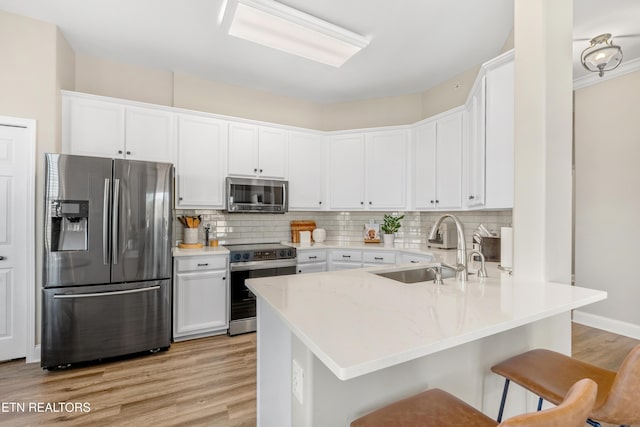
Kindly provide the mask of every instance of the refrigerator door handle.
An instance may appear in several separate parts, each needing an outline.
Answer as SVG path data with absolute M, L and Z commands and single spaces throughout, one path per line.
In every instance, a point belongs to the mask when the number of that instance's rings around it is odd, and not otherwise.
M 98 297 L 118 295 L 137 293 L 153 291 L 160 289 L 160 286 L 153 286 L 149 287 L 127 290 L 106 292 L 102 292 L 81 294 L 56 294 L 52 297 L 55 299 L 70 299 L 81 298 Z
M 111 244 L 112 246 L 112 262 L 114 265 L 118 264 L 118 227 L 119 205 L 119 192 L 120 180 L 116 178 L 114 181 L 113 206 L 112 207 L 112 240 Z
M 102 235 L 103 243 L 103 264 L 109 264 L 109 244 L 108 246 L 109 238 L 109 210 L 110 180 L 109 178 L 105 178 L 104 182 L 103 203 L 103 231 Z

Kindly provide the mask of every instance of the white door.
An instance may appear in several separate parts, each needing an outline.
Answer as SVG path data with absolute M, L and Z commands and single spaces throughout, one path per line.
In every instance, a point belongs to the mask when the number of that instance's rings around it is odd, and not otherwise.
M 463 128 L 462 113 L 457 113 L 449 117 L 442 119 L 437 122 L 437 156 L 436 204 L 438 208 L 442 208 L 449 209 L 462 207 L 462 154 Z
M 30 206 L 29 196 L 33 197 L 33 191 L 29 187 L 33 180 L 29 177 L 30 151 L 27 129 L 22 127 L 0 125 L 0 360 L 26 357 L 27 307 L 27 286 L 34 283 L 28 279 L 28 274 L 34 274 L 26 270 L 29 256 L 33 258 L 33 254 L 28 254 L 28 239 L 33 238 L 34 220 Z
M 310 133 L 295 132 L 291 132 L 289 136 L 289 208 L 292 210 L 321 210 L 326 204 L 323 205 L 323 180 L 324 176 L 323 171 L 323 153 L 322 149 L 323 141 L 315 135 Z
M 359 210 L 364 209 L 365 152 L 364 147 L 364 134 L 351 134 L 332 138 L 330 143 L 329 166 L 329 183 L 330 205 L 331 209 Z
M 394 209 L 399 209 L 403 210 L 407 208 L 406 197 L 407 161 L 407 130 L 386 132 L 378 132 L 366 135 L 366 146 L 367 158 L 366 171 L 367 175 L 366 184 L 367 191 L 366 208 L 371 209 L 383 210 Z
M 418 127 L 415 131 L 415 156 L 414 160 L 415 176 L 415 193 L 414 206 L 418 209 L 436 209 L 436 122 L 431 122 Z

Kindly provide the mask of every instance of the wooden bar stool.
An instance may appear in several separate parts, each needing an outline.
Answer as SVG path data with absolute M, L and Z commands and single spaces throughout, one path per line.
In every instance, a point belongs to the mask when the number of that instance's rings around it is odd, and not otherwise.
M 440 427 L 444 426 L 477 427 L 552 427 L 584 427 L 585 422 L 594 404 L 597 392 L 597 385 L 592 380 L 584 379 L 579 381 L 570 389 L 562 403 L 556 407 L 543 411 L 515 416 L 499 424 L 495 421 L 451 394 L 439 389 L 432 389 L 381 408 L 352 422 L 350 427 Z
M 640 423 L 640 344 L 627 355 L 618 372 L 606 370 L 553 351 L 542 349 L 535 349 L 513 357 L 493 366 L 490 370 L 506 378 L 499 412 L 497 420 L 501 420 L 510 380 L 539 396 L 538 410 L 540 409 L 543 399 L 555 404 L 559 403 L 566 392 L 580 378 L 590 378 L 598 384 L 598 391 L 595 404 L 587 422 L 593 426 L 600 426 L 599 421 L 623 426 Z

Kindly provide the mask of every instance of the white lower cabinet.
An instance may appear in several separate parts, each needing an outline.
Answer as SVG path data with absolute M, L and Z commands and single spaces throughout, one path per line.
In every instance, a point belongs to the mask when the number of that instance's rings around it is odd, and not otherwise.
M 345 270 L 349 269 L 362 268 L 362 250 L 351 250 L 335 249 L 329 251 L 329 271 Z
M 297 263 L 296 270 L 298 275 L 299 274 L 321 272 L 327 271 L 327 250 L 302 250 L 298 249 L 297 254 Z
M 178 341 L 225 333 L 228 328 L 229 293 L 227 275 L 228 256 L 224 255 L 216 255 L 213 256 L 174 257 L 173 327 L 173 335 L 174 341 Z

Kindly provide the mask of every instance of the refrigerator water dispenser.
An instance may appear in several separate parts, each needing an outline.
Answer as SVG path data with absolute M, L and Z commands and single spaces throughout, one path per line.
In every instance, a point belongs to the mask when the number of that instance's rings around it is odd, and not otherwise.
M 84 251 L 88 250 L 88 218 L 89 214 L 88 201 L 84 200 L 53 200 L 51 203 L 51 251 Z

